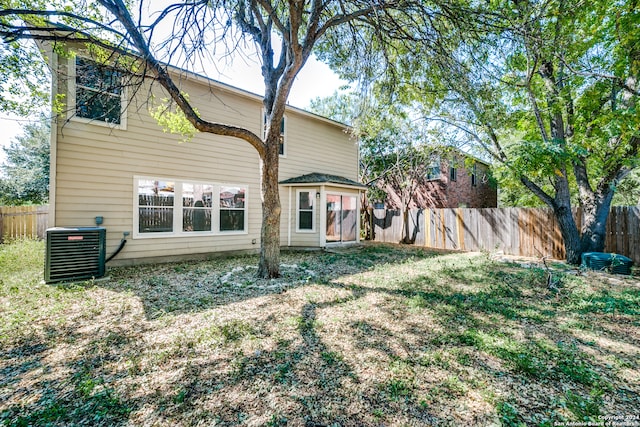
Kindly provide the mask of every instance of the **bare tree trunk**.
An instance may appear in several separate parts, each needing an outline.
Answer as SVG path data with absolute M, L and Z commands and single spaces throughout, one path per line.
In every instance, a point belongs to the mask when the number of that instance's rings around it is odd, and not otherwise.
M 409 233 L 409 214 L 410 214 L 408 206 L 405 204 L 403 207 L 403 217 L 402 234 L 401 243 L 407 244 L 411 244 Z
M 267 140 L 265 157 L 262 161 L 262 180 L 261 184 L 262 196 L 262 212 L 261 247 L 260 258 L 258 268 L 258 276 L 264 278 L 275 278 L 279 277 L 280 248 L 280 223 L 281 207 L 279 193 L 278 177 L 279 161 L 279 135 L 271 131 L 268 142 Z

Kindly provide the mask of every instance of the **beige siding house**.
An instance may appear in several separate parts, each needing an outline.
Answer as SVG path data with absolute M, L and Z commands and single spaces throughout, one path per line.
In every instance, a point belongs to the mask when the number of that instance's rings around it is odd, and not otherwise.
M 153 103 L 167 97 L 158 85 L 145 85 L 135 90 L 120 86 L 122 75 L 81 56 L 67 58 L 48 52 L 54 75 L 53 93 L 66 99 L 66 111 L 58 116 L 52 130 L 51 158 L 50 227 L 102 226 L 107 229 L 107 255 L 116 250 L 124 234 L 128 244 L 110 264 L 121 264 L 201 257 L 218 252 L 250 252 L 259 249 L 261 222 L 260 159 L 254 149 L 243 140 L 200 133 L 185 143 L 182 136 L 164 132 L 150 113 Z M 358 147 L 345 125 L 289 106 L 285 114 L 280 162 L 281 242 L 282 247 L 320 247 L 358 242 L 359 194 L 363 187 L 358 182 Z M 173 70 L 181 85 L 204 118 L 227 124 L 245 127 L 260 135 L 263 121 L 262 97 L 182 70 Z

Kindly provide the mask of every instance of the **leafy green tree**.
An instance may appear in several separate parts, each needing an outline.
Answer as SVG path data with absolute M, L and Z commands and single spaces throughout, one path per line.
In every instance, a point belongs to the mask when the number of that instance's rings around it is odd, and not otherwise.
M 640 206 L 640 169 L 636 169 L 618 184 L 612 203 L 612 204 L 618 206 L 632 206 L 636 205 Z
M 10 111 L 21 116 L 25 116 L 48 105 L 49 101 L 50 72 L 33 42 L 23 41 L 13 41 L 8 45 L 0 44 L 0 111 Z M 13 78 L 18 74 L 22 78 Z
M 319 114 L 351 124 L 359 141 L 360 159 L 360 181 L 369 187 L 362 203 L 363 212 L 367 215 L 372 201 L 386 200 L 389 188 L 400 198 L 400 207 L 403 217 L 402 243 L 411 244 L 415 242 L 415 235 L 410 235 L 410 223 L 409 207 L 418 204 L 416 199 L 420 186 L 424 184 L 427 178 L 427 173 L 434 160 L 438 160 L 447 150 L 431 138 L 422 120 L 416 120 L 406 111 L 388 104 L 381 93 L 374 94 L 370 97 L 359 97 L 353 91 L 314 100 L 311 104 L 311 109 Z M 366 236 L 370 238 L 370 230 L 365 229 Z M 369 224 L 369 220 L 365 216 L 365 224 Z
M 532 0 L 500 0 L 476 5 L 477 9 L 462 17 L 464 23 L 457 27 L 434 26 L 445 41 L 437 51 L 421 41 L 399 44 L 390 61 L 395 67 L 389 78 L 379 85 L 393 89 L 397 101 L 422 109 L 424 118 L 436 123 L 444 139 L 465 139 L 483 148 L 500 166 L 497 176 L 504 184 L 517 181 L 542 203 L 552 209 L 559 223 L 569 263 L 579 263 L 582 251 L 603 251 L 607 220 L 612 200 L 619 183 L 640 163 L 638 152 L 640 145 L 640 111 L 637 107 L 640 91 L 640 11 L 636 0 L 576 2 L 565 0 L 536 1 Z M 342 71 L 344 77 L 352 76 L 358 64 L 339 51 L 324 50 L 335 68 Z M 583 218 L 580 230 L 572 213 L 576 203 L 582 208 Z M 376 74 L 369 70 L 359 73 L 366 76 Z
M 255 148 L 262 162 L 262 210 L 261 253 L 258 274 L 263 277 L 279 276 L 280 218 L 281 208 L 278 189 L 280 127 L 288 97 L 296 77 L 320 42 L 325 40 L 330 44 L 346 44 L 357 47 L 352 54 L 374 51 L 366 46 L 374 43 L 376 52 L 385 51 L 392 39 L 431 37 L 429 19 L 447 12 L 437 3 L 448 4 L 443 0 L 403 0 L 355 0 L 203 0 L 174 2 L 160 10 L 149 1 L 99 0 L 95 2 L 78 2 L 71 4 L 62 0 L 53 0 L 45 5 L 35 1 L 4 0 L 0 15 L 0 34 L 15 52 L 20 50 L 15 41 L 32 38 L 59 43 L 81 43 L 94 49 L 102 49 L 106 60 L 129 58 L 127 67 L 135 67 L 138 74 L 151 78 L 163 87 L 179 110 L 178 118 L 189 121 L 195 130 L 242 139 Z M 200 115 L 167 70 L 166 63 L 180 63 L 188 68 L 191 63 L 206 64 L 211 57 L 222 50 L 232 54 L 240 44 L 254 48 L 260 61 L 265 90 L 263 103 L 267 118 L 264 137 L 242 127 L 229 126 Z M 449 17 L 449 23 L 456 23 L 455 17 Z
M 42 121 L 28 124 L 24 127 L 24 134 L 15 138 L 9 146 L 3 147 L 7 159 L 3 165 L 4 176 L 0 177 L 0 203 L 12 205 L 31 204 L 43 204 L 48 201 L 49 177 L 50 127 L 48 121 L 43 119 Z

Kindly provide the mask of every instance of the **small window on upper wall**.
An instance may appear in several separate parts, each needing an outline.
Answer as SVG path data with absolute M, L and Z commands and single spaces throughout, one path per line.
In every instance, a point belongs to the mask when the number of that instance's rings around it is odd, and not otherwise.
M 280 156 L 285 156 L 286 150 L 285 152 L 286 132 L 286 117 L 283 117 L 280 128 L 280 135 L 279 152 Z M 263 138 L 266 137 L 267 114 L 263 112 Z
M 434 159 L 427 168 L 426 179 L 429 180 L 439 179 L 441 174 L 440 163 L 440 159 Z
M 471 184 L 472 186 L 476 186 L 477 184 L 477 164 L 474 164 L 472 169 L 471 180 Z
M 457 179 L 457 171 L 456 164 L 452 162 L 450 165 L 449 171 L 450 173 L 450 181 L 456 181 Z
M 84 58 L 76 57 L 75 68 L 75 111 L 76 117 L 109 124 L 122 125 L 122 96 L 123 92 L 122 83 L 122 73 L 110 67 L 101 65 Z

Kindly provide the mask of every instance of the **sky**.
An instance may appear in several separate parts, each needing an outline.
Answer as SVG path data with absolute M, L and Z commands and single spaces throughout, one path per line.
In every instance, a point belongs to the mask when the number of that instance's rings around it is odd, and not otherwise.
M 327 65 L 311 57 L 296 79 L 289 98 L 290 105 L 305 109 L 309 106 L 310 100 L 319 97 L 328 97 L 346 83 L 338 78 Z M 217 72 L 207 73 L 209 77 L 234 86 L 258 94 L 263 94 L 264 88 L 259 63 L 243 56 L 234 60 L 232 64 L 219 64 Z M 4 112 L 0 112 L 0 146 L 8 145 L 16 136 L 21 134 L 22 127 L 29 119 L 8 115 Z M 4 150 L 0 149 L 0 165 L 6 160 Z

